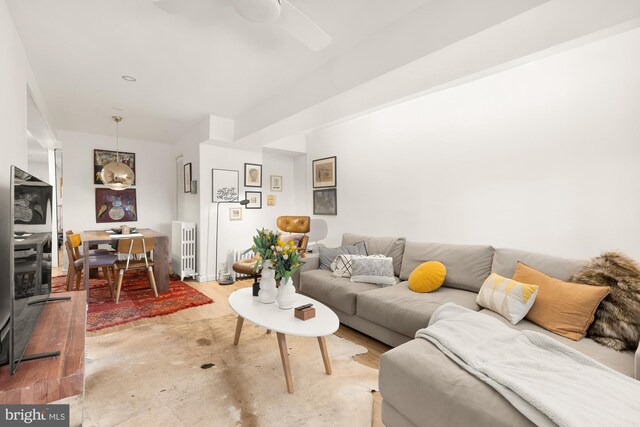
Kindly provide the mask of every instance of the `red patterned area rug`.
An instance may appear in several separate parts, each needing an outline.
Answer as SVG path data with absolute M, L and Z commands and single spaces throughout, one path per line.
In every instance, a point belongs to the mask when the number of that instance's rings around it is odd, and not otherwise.
M 143 318 L 148 318 L 170 314 L 188 308 L 213 303 L 212 299 L 182 281 L 171 278 L 168 292 L 161 293 L 155 298 L 149 284 L 146 274 L 139 274 L 135 270 L 126 273 L 123 281 L 119 303 L 115 304 L 115 299 L 111 297 L 107 281 L 102 276 L 97 279 L 89 279 L 90 297 L 88 308 L 87 331 L 92 331 L 123 324 Z M 66 291 L 65 276 L 53 277 L 52 284 L 52 293 Z

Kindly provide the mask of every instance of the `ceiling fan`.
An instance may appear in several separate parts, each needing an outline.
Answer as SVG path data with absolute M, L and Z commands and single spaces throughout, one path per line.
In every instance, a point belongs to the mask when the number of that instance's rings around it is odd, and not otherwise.
M 319 51 L 327 47 L 332 41 L 332 37 L 288 1 L 284 0 L 198 0 L 207 2 L 217 7 L 228 7 L 232 5 L 238 14 L 248 20 L 259 23 L 276 23 L 292 36 L 314 51 Z M 169 13 L 177 13 L 182 11 L 184 6 L 184 0 L 153 0 L 154 4 Z

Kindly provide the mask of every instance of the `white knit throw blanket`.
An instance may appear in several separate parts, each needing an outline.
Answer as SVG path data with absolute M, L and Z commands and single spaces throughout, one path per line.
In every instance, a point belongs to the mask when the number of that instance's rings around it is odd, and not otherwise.
M 470 310 L 452 303 L 447 303 L 437 309 L 431 318 L 428 327 L 417 332 L 415 338 L 424 338 L 435 344 L 440 350 L 465 370 L 491 386 L 510 402 L 513 406 L 538 426 L 596 427 L 613 426 L 619 427 L 640 425 L 640 382 L 611 369 L 575 350 L 545 335 L 530 331 L 516 331 L 487 315 Z

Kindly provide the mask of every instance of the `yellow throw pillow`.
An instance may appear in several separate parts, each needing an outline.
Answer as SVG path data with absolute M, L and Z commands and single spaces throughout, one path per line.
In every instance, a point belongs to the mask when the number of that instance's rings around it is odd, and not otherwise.
M 594 320 L 595 313 L 600 303 L 609 294 L 609 286 L 593 286 L 566 282 L 550 277 L 518 261 L 513 279 L 537 285 L 539 286 L 539 293 L 533 306 L 526 316 L 528 320 L 554 333 L 576 341 L 585 336 L 588 328 Z
M 443 284 L 446 274 L 446 267 L 441 263 L 437 261 L 430 261 L 422 264 L 415 269 L 410 275 L 408 280 L 410 289 L 415 292 L 425 293 L 426 292 L 432 292 L 438 289 Z
M 538 286 L 519 282 L 515 280 L 506 278 L 493 272 L 484 282 L 478 294 L 476 301 L 477 304 L 501 315 L 515 325 L 526 316 L 534 304 L 539 288 Z

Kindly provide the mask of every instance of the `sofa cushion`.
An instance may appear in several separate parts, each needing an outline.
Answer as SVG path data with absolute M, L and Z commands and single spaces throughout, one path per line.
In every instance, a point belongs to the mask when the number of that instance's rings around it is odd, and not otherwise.
M 415 339 L 382 354 L 380 358 L 379 385 L 383 400 L 391 405 L 408 419 L 416 426 L 480 426 L 503 427 L 535 427 L 532 423 L 495 390 L 460 367 L 430 342 L 424 339 Z M 385 415 L 383 407 L 383 420 Z
M 568 281 L 571 276 L 575 274 L 586 265 L 586 261 L 558 257 L 515 249 L 499 248 L 495 250 L 492 267 L 492 272 L 508 278 L 512 278 L 515 272 L 516 264 L 519 261 L 547 275 L 563 281 Z
M 351 245 L 364 240 L 366 249 L 368 255 L 381 254 L 393 258 L 394 264 L 394 273 L 397 277 L 400 273 L 406 239 L 403 237 L 375 237 L 359 235 L 348 233 L 344 233 L 342 239 L 342 245 Z
M 356 295 L 361 292 L 373 289 L 380 289 L 377 285 L 366 283 L 352 283 L 349 278 L 338 278 L 333 276 L 332 272 L 319 269 L 302 272 L 300 276 L 300 290 L 305 294 L 323 303 L 340 310 L 347 314 L 352 315 L 356 314 Z
M 491 271 L 494 249 L 490 246 L 429 243 L 406 242 L 400 277 L 401 280 L 407 280 L 413 270 L 421 264 L 427 261 L 440 261 L 446 268 L 447 273 L 442 287 L 456 288 L 469 291 L 478 292 Z
M 481 312 L 498 319 L 508 326 L 520 331 L 527 330 L 538 332 L 551 337 L 562 343 L 583 353 L 597 361 L 609 367 L 630 377 L 634 378 L 634 353 L 630 351 L 624 351 L 620 352 L 599 344 L 588 338 L 583 338 L 578 341 L 574 341 L 548 331 L 528 320 L 524 319 L 516 325 L 513 325 L 507 320 L 498 314 L 484 308 Z
M 426 327 L 433 312 L 441 305 L 447 302 L 453 302 L 476 311 L 481 308 L 475 304 L 477 294 L 471 292 L 450 288 L 442 288 L 430 293 L 416 293 L 409 289 L 408 282 L 402 282 L 393 286 L 359 293 L 357 297 L 357 315 L 374 323 L 410 337 L 414 336 L 417 330 Z

